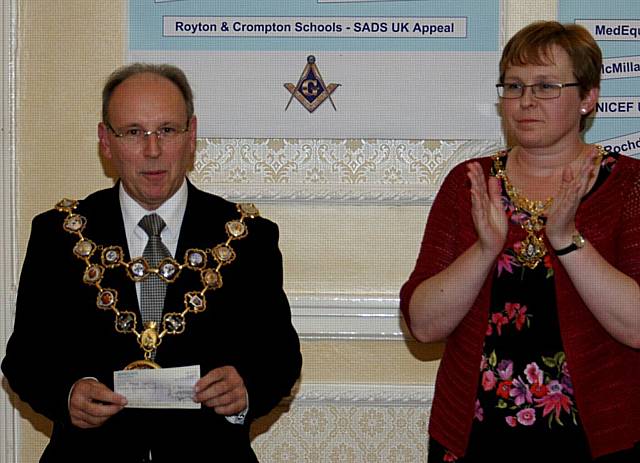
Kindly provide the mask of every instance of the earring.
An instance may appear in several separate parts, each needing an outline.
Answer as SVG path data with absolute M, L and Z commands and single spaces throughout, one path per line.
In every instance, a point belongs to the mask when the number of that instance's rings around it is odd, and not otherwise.
M 587 113 L 587 109 L 585 108 L 581 108 L 580 111 L 582 115 L 583 113 L 583 115 Z

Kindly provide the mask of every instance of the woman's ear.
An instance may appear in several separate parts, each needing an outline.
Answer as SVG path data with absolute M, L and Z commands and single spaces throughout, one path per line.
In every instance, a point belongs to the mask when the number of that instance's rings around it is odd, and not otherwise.
M 595 87 L 586 92 L 582 100 L 580 110 L 582 114 L 588 114 L 592 112 L 595 108 L 599 97 L 599 93 L 600 89 Z

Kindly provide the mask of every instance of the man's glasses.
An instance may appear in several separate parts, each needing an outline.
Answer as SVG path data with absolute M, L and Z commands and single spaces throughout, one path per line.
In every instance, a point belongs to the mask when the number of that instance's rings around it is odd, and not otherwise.
M 121 140 L 125 143 L 134 146 L 141 146 L 146 143 L 147 136 L 148 137 L 155 134 L 159 144 L 169 144 L 178 140 L 180 136 L 189 130 L 189 120 L 184 128 L 179 128 L 170 124 L 162 126 L 156 130 L 146 130 L 146 131 L 139 127 L 130 127 L 121 132 L 116 131 L 108 122 L 105 124 L 109 130 L 113 133 L 115 137 Z
M 548 83 L 542 82 L 528 85 L 520 83 L 501 83 L 496 85 L 498 95 L 500 98 L 511 99 L 516 99 L 522 97 L 526 88 L 529 87 L 532 89 L 533 96 L 540 99 L 554 99 L 560 96 L 563 87 L 581 86 L 578 82 L 570 83 Z

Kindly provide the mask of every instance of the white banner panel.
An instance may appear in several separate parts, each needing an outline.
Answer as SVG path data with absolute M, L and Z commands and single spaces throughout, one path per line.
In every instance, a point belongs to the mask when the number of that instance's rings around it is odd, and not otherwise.
M 498 73 L 499 1 L 443 0 L 329 2 L 316 0 L 285 2 L 270 0 L 204 2 L 193 0 L 168 1 L 130 0 L 128 61 L 167 62 L 178 65 L 186 71 L 194 89 L 200 136 L 230 138 L 319 138 L 494 139 L 501 137 L 495 88 Z
M 640 156 L 640 132 L 637 132 L 598 142 L 603 145 L 603 147 L 609 151 L 616 152 L 635 157 Z
M 413 18 L 407 20 L 403 18 L 389 17 L 350 18 L 334 17 L 308 17 L 303 20 L 297 17 L 240 17 L 163 16 L 163 37 L 241 37 L 318 38 L 380 38 L 384 39 L 436 37 L 466 38 L 467 20 L 463 17 Z
M 306 54 L 261 52 L 258 60 L 253 52 L 219 52 L 205 73 L 201 65 L 210 55 L 202 52 L 165 53 L 161 58 L 154 54 L 139 52 L 131 55 L 133 60 L 171 62 L 185 70 L 194 88 L 196 108 L 199 119 L 199 135 L 205 137 L 236 138 L 250 137 L 259 138 L 390 138 L 413 139 L 495 139 L 500 137 L 493 73 L 481 74 L 483 69 L 496 69 L 496 55 L 472 53 L 462 55 L 458 64 L 452 67 L 448 53 L 417 54 L 413 53 L 319 53 L 314 56 L 326 84 L 339 82 L 340 86 L 332 95 L 335 111 L 329 100 L 311 114 L 295 101 L 285 110 L 291 96 L 284 87 L 285 83 L 296 83 L 307 61 Z M 443 90 L 442 81 L 455 90 L 455 96 Z
M 639 156 L 638 143 L 638 131 L 640 121 L 640 0 L 610 0 L 605 2 L 598 0 L 561 0 L 559 4 L 559 19 L 564 22 L 574 22 L 587 28 L 597 41 L 603 53 L 600 100 L 597 106 L 592 123 L 585 136 L 586 140 L 593 143 L 600 143 L 608 148 L 628 155 Z

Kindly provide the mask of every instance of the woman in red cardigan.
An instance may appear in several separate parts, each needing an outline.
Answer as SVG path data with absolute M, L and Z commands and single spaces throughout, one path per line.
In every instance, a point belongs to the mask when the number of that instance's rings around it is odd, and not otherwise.
M 585 143 L 581 136 L 588 115 L 595 110 L 600 85 L 601 51 L 589 33 L 580 26 L 538 21 L 522 29 L 506 45 L 501 59 L 498 92 L 503 123 L 512 147 L 491 157 L 461 163 L 449 173 L 431 209 L 415 269 L 401 291 L 401 309 L 414 336 L 421 342 L 448 340 L 438 373 L 429 427 L 430 441 L 429 462 L 640 462 L 640 161 Z

